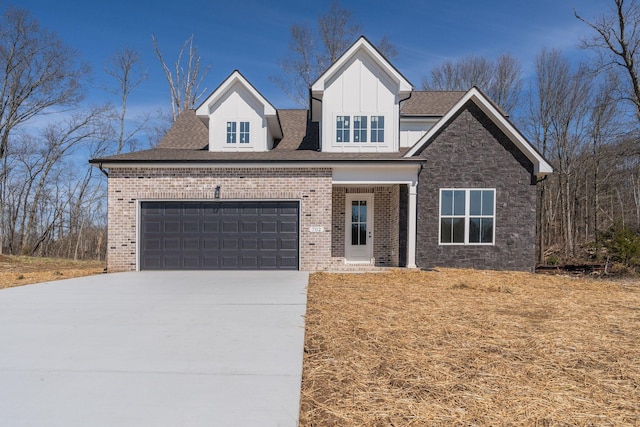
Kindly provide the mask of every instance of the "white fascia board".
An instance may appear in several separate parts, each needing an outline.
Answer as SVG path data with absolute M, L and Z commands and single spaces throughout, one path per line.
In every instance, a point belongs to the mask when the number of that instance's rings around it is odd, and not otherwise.
M 237 69 L 233 73 L 222 82 L 196 110 L 196 116 L 209 116 L 211 106 L 231 88 L 235 83 L 239 83 L 254 97 L 263 105 L 263 116 L 276 116 L 276 108 L 261 94 L 255 88 Z
M 365 37 L 361 36 L 343 55 L 339 58 L 312 84 L 311 89 L 314 96 L 321 98 L 321 94 L 325 89 L 325 82 L 329 80 L 333 75 L 361 49 L 367 53 L 398 85 L 400 93 L 408 93 L 412 91 L 413 87 L 410 82 L 391 65 L 368 41 Z
M 312 169 L 323 168 L 349 168 L 353 169 L 364 168 L 375 168 L 378 172 L 390 169 L 402 168 L 419 170 L 422 160 L 414 162 L 403 162 L 404 164 L 400 164 L 392 162 L 378 161 L 339 162 L 321 161 L 297 161 L 281 162 L 277 161 L 255 162 L 144 162 L 102 162 L 92 163 L 92 165 L 99 168 L 101 165 L 103 169 L 130 168 L 153 169 L 180 168 L 249 168 L 263 169 L 280 168 L 308 168 Z
M 418 140 L 410 150 L 406 153 L 404 157 L 411 157 L 417 153 L 434 135 L 438 133 L 453 116 L 470 100 L 480 107 L 483 111 L 505 134 L 533 164 L 534 168 L 534 174 L 537 176 L 542 176 L 553 173 L 553 168 L 531 145 L 524 137 L 497 109 L 478 89 L 474 87 L 465 94 L 425 135 Z

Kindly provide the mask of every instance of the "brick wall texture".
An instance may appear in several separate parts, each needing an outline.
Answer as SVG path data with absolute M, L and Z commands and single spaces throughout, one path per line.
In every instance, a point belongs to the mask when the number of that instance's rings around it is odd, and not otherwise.
M 400 192 L 399 185 L 387 185 L 385 186 L 334 186 L 332 200 L 333 205 L 332 220 L 332 242 L 331 247 L 333 269 L 343 269 L 345 262 L 345 230 L 346 220 L 345 215 L 350 214 L 346 209 L 345 202 L 347 193 L 363 193 L 374 194 L 374 210 L 373 217 L 374 221 L 373 234 L 374 245 L 373 249 L 374 267 L 399 267 L 399 212 Z
M 449 122 L 420 154 L 426 161 L 420 174 L 418 188 L 417 238 L 416 259 L 418 267 L 450 267 L 533 271 L 535 262 L 535 230 L 536 188 L 532 181 L 533 165 L 502 132 L 489 119 L 476 105 L 471 102 Z M 478 245 L 439 245 L 439 192 L 440 188 L 496 188 L 495 244 L 490 246 Z
M 300 200 L 300 270 L 325 270 L 331 267 L 331 245 L 332 197 L 331 170 L 327 168 L 307 169 L 285 168 L 176 168 L 111 168 L 108 183 L 108 218 L 109 236 L 107 261 L 109 272 L 136 270 L 137 250 L 138 201 L 143 200 L 214 200 L 216 186 L 220 186 L 220 200 Z M 311 226 L 324 228 L 324 232 L 309 232 Z

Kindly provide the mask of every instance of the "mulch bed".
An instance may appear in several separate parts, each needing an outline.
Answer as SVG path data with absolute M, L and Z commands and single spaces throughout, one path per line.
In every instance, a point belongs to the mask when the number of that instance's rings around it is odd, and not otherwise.
M 309 286 L 300 421 L 300 426 L 509 426 L 513 425 L 554 426 L 566 425 L 593 426 L 640 425 L 640 287 L 635 283 L 613 282 L 523 273 L 441 269 L 433 272 L 396 271 L 374 274 L 312 274 Z

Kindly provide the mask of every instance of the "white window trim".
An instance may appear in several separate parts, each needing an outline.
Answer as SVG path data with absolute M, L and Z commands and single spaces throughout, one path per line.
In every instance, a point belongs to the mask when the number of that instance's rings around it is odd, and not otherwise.
M 255 131 L 255 127 L 251 119 L 247 118 L 229 118 L 224 120 L 224 147 L 229 148 L 252 147 L 255 145 L 256 134 Z M 227 124 L 230 122 L 236 122 L 236 128 L 235 132 L 236 142 L 234 143 L 227 143 Z M 249 122 L 249 143 L 240 143 L 241 125 L 242 122 Z
M 343 112 L 334 114 L 332 126 L 332 144 L 337 147 L 346 146 L 358 146 L 384 147 L 388 145 L 388 128 L 389 118 L 387 114 L 379 112 Z M 384 127 L 383 129 L 384 141 L 380 142 L 371 142 L 371 116 L 384 117 Z M 343 117 L 348 116 L 350 121 L 349 134 L 350 142 L 341 142 L 337 141 L 337 117 Z M 367 141 L 364 142 L 360 141 L 356 142 L 354 141 L 355 131 L 355 124 L 354 117 L 363 116 L 367 117 L 367 127 L 366 131 Z
M 439 194 L 438 213 L 438 244 L 444 246 L 495 246 L 496 220 L 496 188 L 440 188 Z M 443 243 L 441 239 L 442 225 L 442 195 L 443 191 L 465 191 L 465 212 L 464 216 L 465 222 L 464 242 L 457 242 Z M 470 214 L 470 191 L 493 191 L 493 216 L 483 215 L 473 215 L 474 218 L 493 218 L 493 231 L 492 242 L 488 243 L 480 242 L 469 242 L 469 224 L 471 215 Z M 443 217 L 450 218 L 455 217 L 462 218 L 464 215 L 446 215 Z

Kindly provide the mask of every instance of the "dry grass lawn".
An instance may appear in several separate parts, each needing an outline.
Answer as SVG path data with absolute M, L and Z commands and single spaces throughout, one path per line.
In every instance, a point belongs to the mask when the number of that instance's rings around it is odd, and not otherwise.
M 521 273 L 443 269 L 433 272 L 396 271 L 380 274 L 312 274 L 308 290 L 308 303 L 300 426 L 607 426 L 640 425 L 640 285 L 632 282 L 611 282 Z
M 0 289 L 5 288 L 43 282 L 90 275 L 102 273 L 105 265 L 103 261 L 76 261 L 65 259 L 13 256 L 0 255 Z

